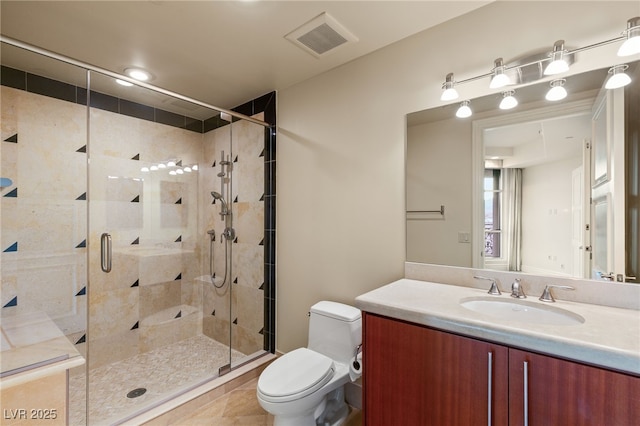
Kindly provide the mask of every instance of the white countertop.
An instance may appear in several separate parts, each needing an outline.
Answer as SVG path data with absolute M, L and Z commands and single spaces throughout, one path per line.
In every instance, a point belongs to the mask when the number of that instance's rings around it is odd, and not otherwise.
M 558 300 L 554 303 L 539 302 L 537 297 L 531 296 L 526 299 L 527 303 L 536 304 L 544 308 L 551 307 L 560 308 L 579 315 L 585 319 L 584 323 L 572 325 L 557 325 L 535 324 L 513 321 L 508 322 L 496 317 L 466 309 L 460 304 L 460 300 L 472 297 L 493 297 L 514 301 L 506 291 L 500 296 L 488 296 L 487 290 L 408 279 L 402 279 L 357 297 L 354 304 L 364 311 L 411 322 L 467 336 L 543 353 L 634 374 L 640 376 L 640 311 Z

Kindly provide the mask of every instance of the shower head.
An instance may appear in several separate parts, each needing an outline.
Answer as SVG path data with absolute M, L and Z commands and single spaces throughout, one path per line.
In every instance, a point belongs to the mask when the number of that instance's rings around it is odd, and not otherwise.
M 220 214 L 224 216 L 228 214 L 228 210 L 226 202 L 221 194 L 215 191 L 212 191 L 211 194 L 215 201 L 215 199 L 219 200 L 222 204 L 222 210 Z

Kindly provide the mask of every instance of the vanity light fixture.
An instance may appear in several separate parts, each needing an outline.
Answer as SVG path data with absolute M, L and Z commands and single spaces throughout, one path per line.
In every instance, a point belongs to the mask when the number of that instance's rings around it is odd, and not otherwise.
M 634 18 L 627 20 L 627 29 L 622 33 L 626 39 L 619 49 L 617 53 L 618 56 L 629 56 L 640 53 L 640 17 L 634 17 Z
M 187 166 L 185 167 L 184 168 L 184 172 L 191 173 L 189 172 L 193 172 L 192 171 L 191 167 Z
M 640 16 L 627 20 L 627 29 L 620 35 L 614 38 L 604 40 L 588 45 L 567 50 L 563 40 L 556 41 L 550 53 L 541 52 L 515 62 L 510 65 L 505 65 L 502 58 L 494 59 L 494 68 L 489 72 L 454 82 L 454 73 L 448 73 L 442 87 L 443 91 L 441 97 L 441 101 L 451 101 L 460 97 L 455 87 L 464 84 L 489 77 L 491 89 L 514 85 L 526 84 L 543 79 L 544 76 L 560 74 L 569 70 L 569 65 L 576 61 L 576 54 L 614 43 L 622 43 L 618 51 L 619 56 L 631 55 L 640 53 Z M 605 84 L 606 88 L 622 87 L 630 83 L 631 79 L 624 71 L 629 67 L 626 65 L 615 65 L 609 71 L 609 76 Z M 564 87 L 565 79 L 552 79 L 551 87 L 546 96 L 547 100 L 560 100 L 568 95 Z M 502 91 L 503 98 L 500 104 L 500 109 L 507 109 L 514 108 L 518 103 L 512 90 Z M 465 114 L 462 103 L 455 115 Z M 509 74 L 505 74 L 508 69 Z
M 152 171 L 156 171 L 158 170 L 158 166 L 156 165 L 154 165 L 150 167 L 151 172 Z
M 128 68 L 124 70 L 125 74 L 134 79 L 141 81 L 148 81 L 152 80 L 152 74 L 147 71 L 143 69 L 139 68 Z
M 625 63 L 620 65 L 616 65 L 609 69 L 608 73 L 610 74 L 605 84 L 605 89 L 614 89 L 622 87 L 627 85 L 631 82 L 631 78 L 624 71 L 629 67 Z
M 457 91 L 454 87 L 455 83 L 453 79 L 453 73 L 449 73 L 446 77 L 445 81 L 442 86 L 443 91 L 441 97 L 441 101 L 448 101 L 457 99 L 459 96 Z
M 167 164 L 168 167 L 176 167 L 176 162 L 172 160 L 170 161 L 168 161 Z
M 489 87 L 493 89 L 501 88 L 513 83 L 510 78 L 505 72 L 505 67 L 502 58 L 497 58 L 494 62 L 494 67 L 492 71 L 492 76 Z
M 192 170 L 195 171 L 199 170 L 198 169 L 198 165 L 196 164 L 195 164 L 192 166 Z
M 175 170 L 177 174 L 181 174 L 180 175 L 184 173 L 185 172 L 181 169 L 177 169 Z
M 514 97 L 515 91 L 511 90 L 501 93 L 503 94 L 503 98 L 500 103 L 499 106 L 500 109 L 505 110 L 511 109 L 517 106 L 518 102 L 516 98 Z
M 141 170 L 141 172 L 149 172 L 150 170 L 149 168 L 145 166 L 146 167 L 142 167 Z
M 466 118 L 471 116 L 472 115 L 472 111 L 469 105 L 470 105 L 470 101 L 468 100 L 464 100 L 460 105 L 460 106 L 456 112 L 456 116 L 459 118 Z
M 559 40 L 554 43 L 553 50 L 549 55 L 551 61 L 546 67 L 544 71 L 544 75 L 552 75 L 559 74 L 565 72 L 569 70 L 569 66 L 567 62 L 564 57 L 567 52 L 564 47 L 564 40 Z
M 551 87 L 547 93 L 545 98 L 550 101 L 557 101 L 566 98 L 567 92 L 565 88 L 563 87 L 566 81 L 565 79 L 557 79 L 551 81 L 550 84 Z
M 156 166 L 160 169 L 163 169 L 167 167 L 166 164 L 162 163 L 160 163 Z
M 172 170 L 168 172 L 170 173 L 168 174 L 173 175 L 177 175 L 177 172 L 174 170 Z

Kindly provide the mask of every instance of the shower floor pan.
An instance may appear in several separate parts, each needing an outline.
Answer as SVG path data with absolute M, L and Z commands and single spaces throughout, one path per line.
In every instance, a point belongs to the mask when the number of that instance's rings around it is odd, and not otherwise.
M 86 380 L 84 374 L 70 377 L 70 387 L 69 422 L 70 426 L 112 424 L 161 401 L 165 400 L 178 392 L 217 374 L 219 367 L 228 363 L 229 347 L 204 335 L 198 335 L 130 358 L 94 369 L 90 372 L 89 395 L 89 422 L 86 424 L 85 399 L 85 390 Z M 242 360 L 246 355 L 232 349 L 232 362 Z M 132 398 L 127 396 L 130 392 L 141 388 L 147 389 L 140 395 Z

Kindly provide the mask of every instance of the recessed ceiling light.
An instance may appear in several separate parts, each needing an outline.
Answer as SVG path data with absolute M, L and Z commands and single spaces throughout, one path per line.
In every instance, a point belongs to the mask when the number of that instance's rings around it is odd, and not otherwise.
M 129 68 L 125 69 L 125 74 L 126 74 L 130 77 L 140 81 L 148 81 L 152 79 L 152 75 L 147 71 L 139 68 Z

